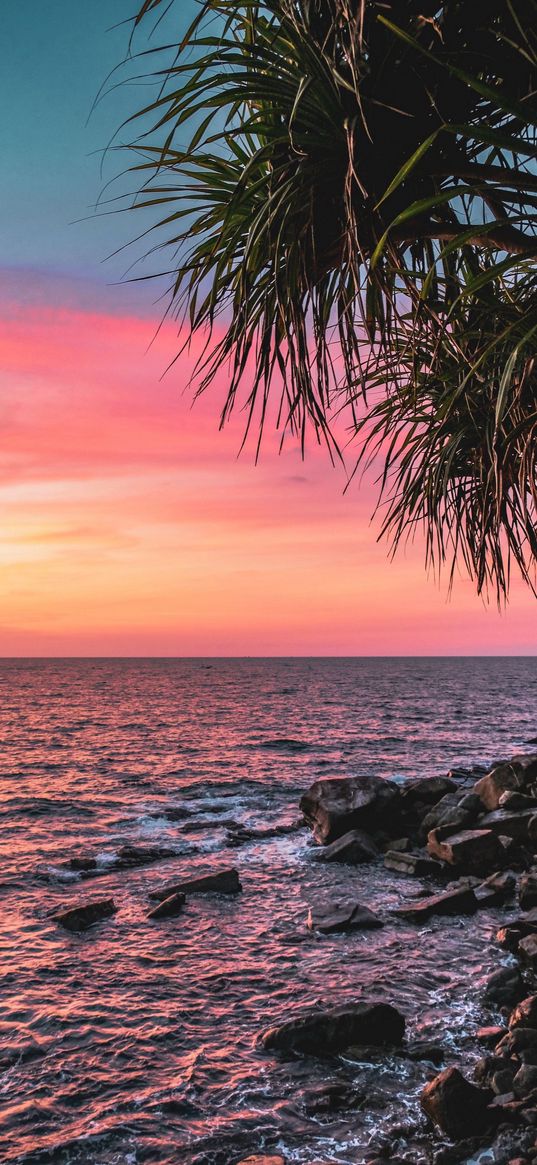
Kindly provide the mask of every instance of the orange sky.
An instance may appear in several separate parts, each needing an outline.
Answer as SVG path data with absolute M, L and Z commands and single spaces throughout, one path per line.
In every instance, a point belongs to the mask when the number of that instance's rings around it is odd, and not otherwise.
M 374 496 L 372 483 L 343 495 L 344 473 L 332 469 L 325 455 L 313 450 L 304 464 L 290 443 L 279 457 L 275 441 L 267 441 L 260 465 L 255 466 L 251 449 L 237 459 L 241 430 L 240 417 L 224 434 L 218 432 L 216 400 L 208 398 L 192 410 L 183 390 L 190 368 L 185 359 L 163 380 L 159 379 L 174 346 L 170 327 L 147 352 L 156 322 L 95 307 L 50 281 L 50 294 L 28 296 L 16 280 L 1 305 L 1 441 L 0 478 L 3 531 L 0 547 L 0 654 L 411 654 L 534 653 L 537 649 L 534 599 L 517 586 L 506 616 L 484 607 L 467 582 L 460 581 L 451 600 L 423 572 L 421 544 L 391 564 L 369 523 Z

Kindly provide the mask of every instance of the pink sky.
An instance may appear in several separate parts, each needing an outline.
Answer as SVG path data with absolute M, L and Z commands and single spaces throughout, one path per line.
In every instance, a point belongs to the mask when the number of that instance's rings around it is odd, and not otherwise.
M 418 544 L 391 564 L 369 521 L 373 506 L 373 483 L 343 493 L 345 474 L 313 447 L 304 464 L 292 443 L 278 457 L 276 440 L 267 440 L 260 464 L 255 467 L 251 448 L 237 460 L 242 418 L 220 434 L 216 397 L 190 408 L 187 386 L 190 364 L 185 358 L 162 380 L 161 375 L 173 350 L 174 330 L 168 326 L 148 351 L 157 321 L 119 312 L 112 290 L 100 299 L 100 311 L 79 287 L 51 279 L 45 286 L 15 278 L 8 283 L 1 307 L 1 423 L 0 487 L 2 508 L 0 654 L 163 654 L 533 654 L 537 649 L 536 601 L 518 584 L 506 615 L 485 607 L 465 580 L 458 581 L 451 599 L 423 571 L 423 547 Z

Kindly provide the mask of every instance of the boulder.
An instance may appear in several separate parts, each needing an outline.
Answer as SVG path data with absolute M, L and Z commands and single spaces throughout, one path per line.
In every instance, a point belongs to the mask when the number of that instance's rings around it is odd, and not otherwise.
M 504 855 L 502 846 L 494 832 L 487 829 L 465 830 L 444 836 L 444 830 L 437 829 L 428 834 L 427 849 L 432 856 L 468 872 L 482 874 L 498 866 Z
M 468 1082 L 456 1068 L 451 1067 L 446 1069 L 427 1084 L 421 1095 L 421 1106 L 432 1123 L 448 1136 L 457 1139 L 484 1132 L 491 1123 L 491 1114 L 487 1111 L 491 1096 L 489 1091 L 478 1087 Z
M 520 1027 L 531 1028 L 537 1028 L 537 994 L 533 994 L 528 996 L 516 1006 L 510 1016 L 508 1025 L 510 1030 Z
M 419 924 L 435 914 L 443 916 L 450 915 L 475 913 L 478 908 L 478 903 L 474 891 L 470 888 L 462 888 L 438 895 L 425 898 L 396 909 L 393 913 L 397 916 Z
M 447 794 L 426 814 L 422 821 L 421 828 L 421 836 L 426 837 L 433 829 L 450 826 L 452 832 L 462 829 L 473 822 L 476 815 L 475 810 L 461 804 L 465 794 L 460 791 Z
M 350 831 L 323 848 L 315 851 L 315 855 L 318 860 L 353 865 L 362 864 L 375 859 L 378 855 L 377 847 L 369 835 L 358 829 Z
M 191 879 L 186 879 L 156 889 L 150 892 L 150 898 L 161 901 L 175 894 L 213 893 L 228 894 L 236 894 L 242 890 L 237 868 L 227 868 L 210 874 Z
M 537 968 L 537 934 L 534 933 L 521 938 L 518 944 L 517 953 L 520 958 L 527 964 L 533 968 Z
M 160 902 L 148 913 L 148 918 L 154 920 L 164 918 L 174 917 L 181 912 L 186 900 L 184 893 L 179 892 L 175 892 Z
M 529 910 L 537 906 L 537 872 L 533 871 L 522 875 L 519 885 L 519 902 L 522 910 Z
M 267 1050 L 301 1053 L 320 1056 L 337 1054 L 354 1045 L 368 1045 L 377 1047 L 400 1045 L 404 1038 L 405 1018 L 393 1005 L 381 1002 L 349 1004 L 326 1010 L 310 1012 L 288 1020 L 281 1025 L 265 1032 L 261 1038 L 262 1046 Z
M 321 902 L 310 908 L 308 914 L 307 925 L 310 930 L 315 930 L 325 934 L 344 932 L 360 929 L 368 929 L 379 928 L 383 926 L 381 919 L 366 907 L 355 901 L 350 901 L 335 903 L 327 901 Z
M 494 832 L 497 836 L 503 836 L 515 839 L 527 839 L 529 835 L 529 825 L 535 815 L 532 810 L 526 810 L 514 812 L 498 809 L 480 817 L 478 824 L 480 829 Z
M 415 804 L 432 806 L 449 793 L 455 793 L 457 789 L 457 784 L 452 778 L 441 776 L 433 776 L 424 778 L 410 779 L 401 787 L 401 794 L 404 807 Z
M 519 971 L 516 967 L 501 967 L 491 975 L 487 981 L 484 994 L 487 1002 L 501 1006 L 512 1007 L 524 997 L 526 990 L 525 984 Z
M 312 827 L 316 842 L 324 845 L 329 844 L 353 829 L 363 829 L 386 824 L 386 816 L 399 796 L 397 788 L 394 784 L 372 775 L 317 780 L 301 797 L 300 807 L 308 824 Z
M 513 1090 L 516 1096 L 520 1097 L 525 1096 L 537 1089 L 537 1066 L 527 1064 L 523 1064 L 513 1078 Z
M 83 901 L 53 915 L 56 922 L 64 928 L 72 932 L 83 932 L 98 922 L 112 916 L 118 911 L 113 899 L 101 900 Z
M 494 766 L 492 770 L 475 783 L 474 789 L 486 809 L 490 811 L 497 809 L 502 795 L 507 792 L 519 791 L 524 785 L 524 774 L 521 766 L 515 763 L 507 762 Z
M 384 857 L 384 864 L 386 868 L 402 873 L 419 877 L 442 874 L 443 870 L 441 863 L 429 857 L 419 854 L 388 850 Z

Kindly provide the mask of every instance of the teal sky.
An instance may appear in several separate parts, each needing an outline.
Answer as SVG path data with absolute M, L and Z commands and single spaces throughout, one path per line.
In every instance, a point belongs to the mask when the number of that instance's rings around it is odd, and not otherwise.
M 128 19 L 136 8 L 136 0 L 27 0 L 2 0 L 0 7 L 0 41 L 2 49 L 2 69 L 0 73 L 0 147 L 2 157 L 0 251 L 2 266 L 24 268 L 108 282 L 120 277 L 128 258 L 104 262 L 109 254 L 133 235 L 133 223 L 128 216 L 115 215 L 97 220 L 79 221 L 91 215 L 103 184 L 100 173 L 100 155 L 124 117 L 132 113 L 146 96 L 141 86 L 125 86 L 106 97 L 89 117 L 93 102 L 107 76 L 125 57 L 129 35 Z M 187 22 L 195 7 L 195 0 L 183 0 L 174 12 Z M 117 155 L 105 165 L 104 179 L 109 179 L 120 166 Z M 147 47 L 140 37 L 136 46 Z

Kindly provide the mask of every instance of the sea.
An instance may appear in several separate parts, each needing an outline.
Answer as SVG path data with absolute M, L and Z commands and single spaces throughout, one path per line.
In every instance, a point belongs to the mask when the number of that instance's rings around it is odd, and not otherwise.
M 537 658 L 396 658 L 100 659 L 0 660 L 0 1162 L 4 1165 L 233 1165 L 253 1154 L 279 1155 L 298 1165 L 364 1165 L 376 1156 L 426 1163 L 442 1142 L 427 1129 L 419 1103 L 420 1090 L 439 1068 L 432 1060 L 358 1051 L 330 1059 L 269 1054 L 258 1043 L 264 1030 L 311 1007 L 374 999 L 390 1001 L 405 1014 L 409 1038 L 441 1045 L 441 1064 L 469 1065 L 479 1055 L 476 1028 L 497 1018 L 483 1003 L 483 985 L 501 957 L 492 940 L 506 909 L 484 910 L 472 918 L 432 919 L 421 928 L 393 917 L 393 909 L 431 887 L 385 870 L 381 862 L 357 867 L 320 864 L 298 808 L 301 793 L 316 779 L 368 773 L 398 781 L 466 768 L 475 772 L 519 751 L 531 752 L 537 736 Z M 236 896 L 192 895 L 180 916 L 158 922 L 149 920 L 150 893 L 170 882 L 232 866 L 238 869 L 243 891 Z M 386 921 L 382 930 L 320 936 L 307 930 L 308 908 L 320 900 L 356 897 Z M 118 913 L 80 935 L 59 928 L 53 914 L 82 899 L 112 897 Z M 112 868 L 119 849 L 126 845 L 172 848 L 173 856 L 131 871 Z M 78 857 L 97 859 L 90 877 L 69 868 Z

